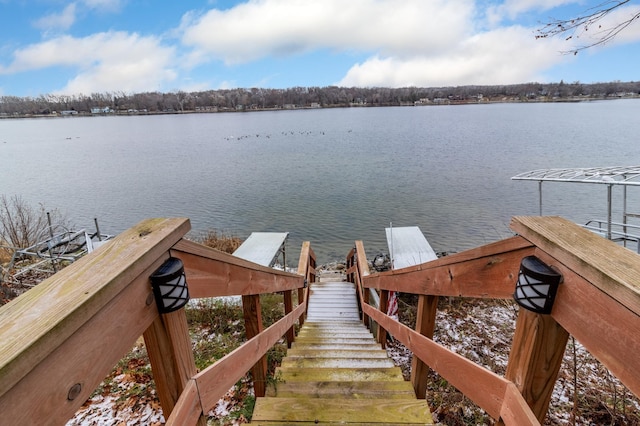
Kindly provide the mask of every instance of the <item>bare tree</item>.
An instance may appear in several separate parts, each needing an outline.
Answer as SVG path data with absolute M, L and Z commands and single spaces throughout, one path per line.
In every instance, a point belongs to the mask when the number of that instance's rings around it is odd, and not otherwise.
M 576 17 L 567 19 L 554 19 L 539 29 L 536 38 L 544 38 L 562 35 L 566 36 L 565 40 L 576 39 L 590 31 L 596 36 L 595 40 L 562 53 L 571 53 L 576 54 L 580 51 L 588 48 L 606 43 L 614 38 L 622 31 L 634 22 L 640 18 L 640 9 L 636 10 L 622 21 L 610 26 L 603 27 L 601 23 L 603 19 L 609 15 L 615 10 L 630 2 L 630 0 L 609 0 L 588 9 L 582 14 Z
M 9 197 L 5 195 L 0 195 L 0 239 L 14 248 L 25 248 L 33 245 L 40 241 L 49 237 L 50 232 L 56 233 L 60 231 L 59 227 L 64 227 L 66 221 L 57 210 L 51 211 L 50 215 L 52 222 L 55 226 L 51 230 L 49 227 L 46 210 L 41 203 L 38 208 L 31 207 L 22 197 L 16 195 Z

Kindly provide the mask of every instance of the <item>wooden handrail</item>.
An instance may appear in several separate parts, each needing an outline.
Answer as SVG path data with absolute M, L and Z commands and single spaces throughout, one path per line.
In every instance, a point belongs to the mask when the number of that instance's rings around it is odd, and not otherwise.
M 551 316 L 563 328 L 574 337 L 636 395 L 640 395 L 640 356 L 640 338 L 640 285 L 640 255 L 592 233 L 565 219 L 557 217 L 514 217 L 510 227 L 537 246 L 535 255 L 563 275 L 563 283 L 559 286 Z
M 302 283 L 299 275 L 269 268 L 202 245 L 188 240 L 182 239 L 172 247 L 171 254 L 183 261 L 188 279 L 189 293 L 192 298 L 200 298 L 272 293 L 300 288 Z
M 148 277 L 169 255 L 169 250 L 190 228 L 188 219 L 153 219 L 142 222 L 66 268 L 6 305 L 0 308 L 0 409 L 4 420 L 12 424 L 39 424 L 43 422 L 62 423 L 72 416 L 120 359 L 158 316 Z
M 494 418 L 499 418 L 502 412 L 508 385 L 513 384 L 504 378 L 482 367 L 411 329 L 371 306 L 365 305 L 364 308 L 368 315 L 408 348 L 412 353 L 434 369 L 440 375 Z M 518 404 L 519 408 L 511 411 L 516 413 L 527 412 L 526 418 L 535 417 L 520 393 L 510 396 L 509 402 Z M 513 424 L 518 425 L 528 424 L 517 418 Z
M 183 239 L 190 226 L 188 219 L 149 219 L 135 226 L 0 309 L 0 408 L 3 420 L 13 424 L 63 423 L 74 414 L 100 382 L 143 333 L 151 362 L 154 378 L 165 416 L 174 424 L 204 424 L 204 415 L 231 386 L 287 332 L 306 310 L 304 303 L 288 308 L 285 316 L 271 327 L 251 338 L 243 346 L 200 373 L 196 372 L 184 309 L 159 315 L 148 277 L 171 255 L 183 261 L 192 298 L 237 295 L 255 300 L 259 294 L 282 292 L 286 295 L 304 286 L 304 277 L 264 267 Z M 307 243 L 306 252 L 309 276 L 315 276 L 315 256 Z
M 539 315 L 520 309 L 506 376 L 498 381 L 491 375 L 482 374 L 483 383 L 492 383 L 493 391 L 475 381 L 472 389 L 457 378 L 458 370 L 477 377 L 476 368 L 448 353 L 421 333 L 429 334 L 434 324 L 417 325 L 421 330 L 414 331 L 400 325 L 378 310 L 364 304 L 364 312 L 399 339 L 419 358 L 461 390 L 491 415 L 509 424 L 527 424 L 544 420 L 569 333 L 579 341 L 636 395 L 640 394 L 640 357 L 640 341 L 634 337 L 640 335 L 640 256 L 559 217 L 514 217 L 511 226 L 519 235 L 508 239 L 404 269 L 373 274 L 361 278 L 362 288 L 410 293 L 420 295 L 419 310 L 429 309 L 430 313 L 418 312 L 417 317 L 428 323 L 435 320 L 437 296 L 452 296 L 499 299 L 512 297 L 521 259 L 529 255 L 535 255 L 563 275 L 564 281 L 559 288 L 551 315 Z M 353 265 L 354 277 L 359 278 Z M 528 407 L 521 406 L 523 399 Z
M 366 279 L 366 287 L 381 290 L 400 291 L 405 293 L 445 296 L 503 299 L 512 297 L 521 259 L 533 253 L 534 247 L 532 243 L 521 237 L 517 236 L 476 248 L 442 257 L 426 263 L 397 270 L 391 270 L 370 275 Z

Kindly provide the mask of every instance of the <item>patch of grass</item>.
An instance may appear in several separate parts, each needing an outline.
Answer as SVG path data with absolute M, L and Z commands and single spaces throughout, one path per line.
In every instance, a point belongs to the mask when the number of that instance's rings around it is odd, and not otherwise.
M 192 328 L 213 330 L 219 334 L 231 333 L 237 331 L 244 333 L 244 326 L 243 313 L 241 303 L 228 299 L 211 298 L 209 299 L 198 299 L 193 301 L 187 306 L 186 311 L 187 321 Z
M 284 299 L 282 294 L 264 294 L 260 296 L 261 311 L 263 323 L 265 328 L 270 326 L 279 320 L 284 317 Z

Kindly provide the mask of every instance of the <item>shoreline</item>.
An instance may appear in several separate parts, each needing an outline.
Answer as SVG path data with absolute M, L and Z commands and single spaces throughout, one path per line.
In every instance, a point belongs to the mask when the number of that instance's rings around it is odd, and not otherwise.
M 573 103 L 640 99 L 640 94 L 617 96 L 593 95 L 558 98 L 540 97 L 533 99 L 522 99 L 518 96 L 500 96 L 501 99 L 467 99 L 463 100 L 451 99 L 436 101 L 427 101 L 403 102 L 396 104 L 380 105 L 365 103 L 351 103 L 347 105 L 328 105 L 324 106 L 298 105 L 283 107 L 262 108 L 256 107 L 238 109 L 214 107 L 203 107 L 199 109 L 184 110 L 180 111 L 176 110 L 150 111 L 126 110 L 94 113 L 89 111 L 80 111 L 72 110 L 59 112 L 55 111 L 49 114 L 36 114 L 0 113 L 0 119 L 35 119 L 107 117 L 151 116 L 164 115 L 201 114 L 238 113 L 285 111 L 312 110 L 348 108 L 377 108 L 400 107 L 437 107 L 467 105 L 486 105 L 512 103 L 533 103 L 537 104 L 544 103 Z

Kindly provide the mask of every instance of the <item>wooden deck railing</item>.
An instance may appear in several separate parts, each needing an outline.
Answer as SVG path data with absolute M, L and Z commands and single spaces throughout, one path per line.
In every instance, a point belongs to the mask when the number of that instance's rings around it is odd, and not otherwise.
M 264 392 L 266 352 L 284 335 L 291 341 L 295 322 L 301 318 L 306 308 L 303 295 L 294 309 L 291 292 L 304 289 L 305 278 L 314 276 L 315 259 L 311 260 L 313 253 L 308 244 L 304 246 L 300 264 L 306 263 L 305 276 L 273 270 L 182 239 L 190 227 L 188 219 L 153 219 L 142 222 L 0 309 L 0 411 L 6 424 L 63 424 L 72 416 L 115 365 L 133 346 L 138 337 L 143 335 L 153 370 L 153 376 L 167 423 L 179 425 L 204 424 L 204 416 L 217 402 L 247 371 L 252 370 L 257 394 Z M 242 295 L 248 342 L 201 372 L 196 370 L 184 309 L 165 314 L 159 314 L 148 278 L 170 255 L 181 259 L 184 264 L 191 298 Z M 262 329 L 259 294 L 284 292 L 285 316 L 266 330 Z
M 412 381 L 418 395 L 424 397 L 426 389 L 426 368 L 432 368 L 494 418 L 513 425 L 538 424 L 544 421 L 569 334 L 580 342 L 636 395 L 640 395 L 640 340 L 636 338 L 640 332 L 640 256 L 561 218 L 555 217 L 514 217 L 510 227 L 519 235 L 502 241 L 412 267 L 368 275 L 364 250 L 358 241 L 348 260 L 348 277 L 358 284 L 360 296 L 364 298 L 370 288 L 380 292 L 380 308 L 376 309 L 363 302 L 363 318 L 369 317 L 403 343 L 415 355 L 412 371 Z M 432 341 L 436 318 L 438 296 L 453 296 L 500 299 L 512 297 L 521 259 L 529 255 L 534 255 L 563 274 L 564 281 L 559 287 L 551 315 L 540 315 L 520 308 L 505 377 L 500 377 Z M 389 290 L 419 295 L 416 329 L 411 329 L 386 316 L 385 295 Z

